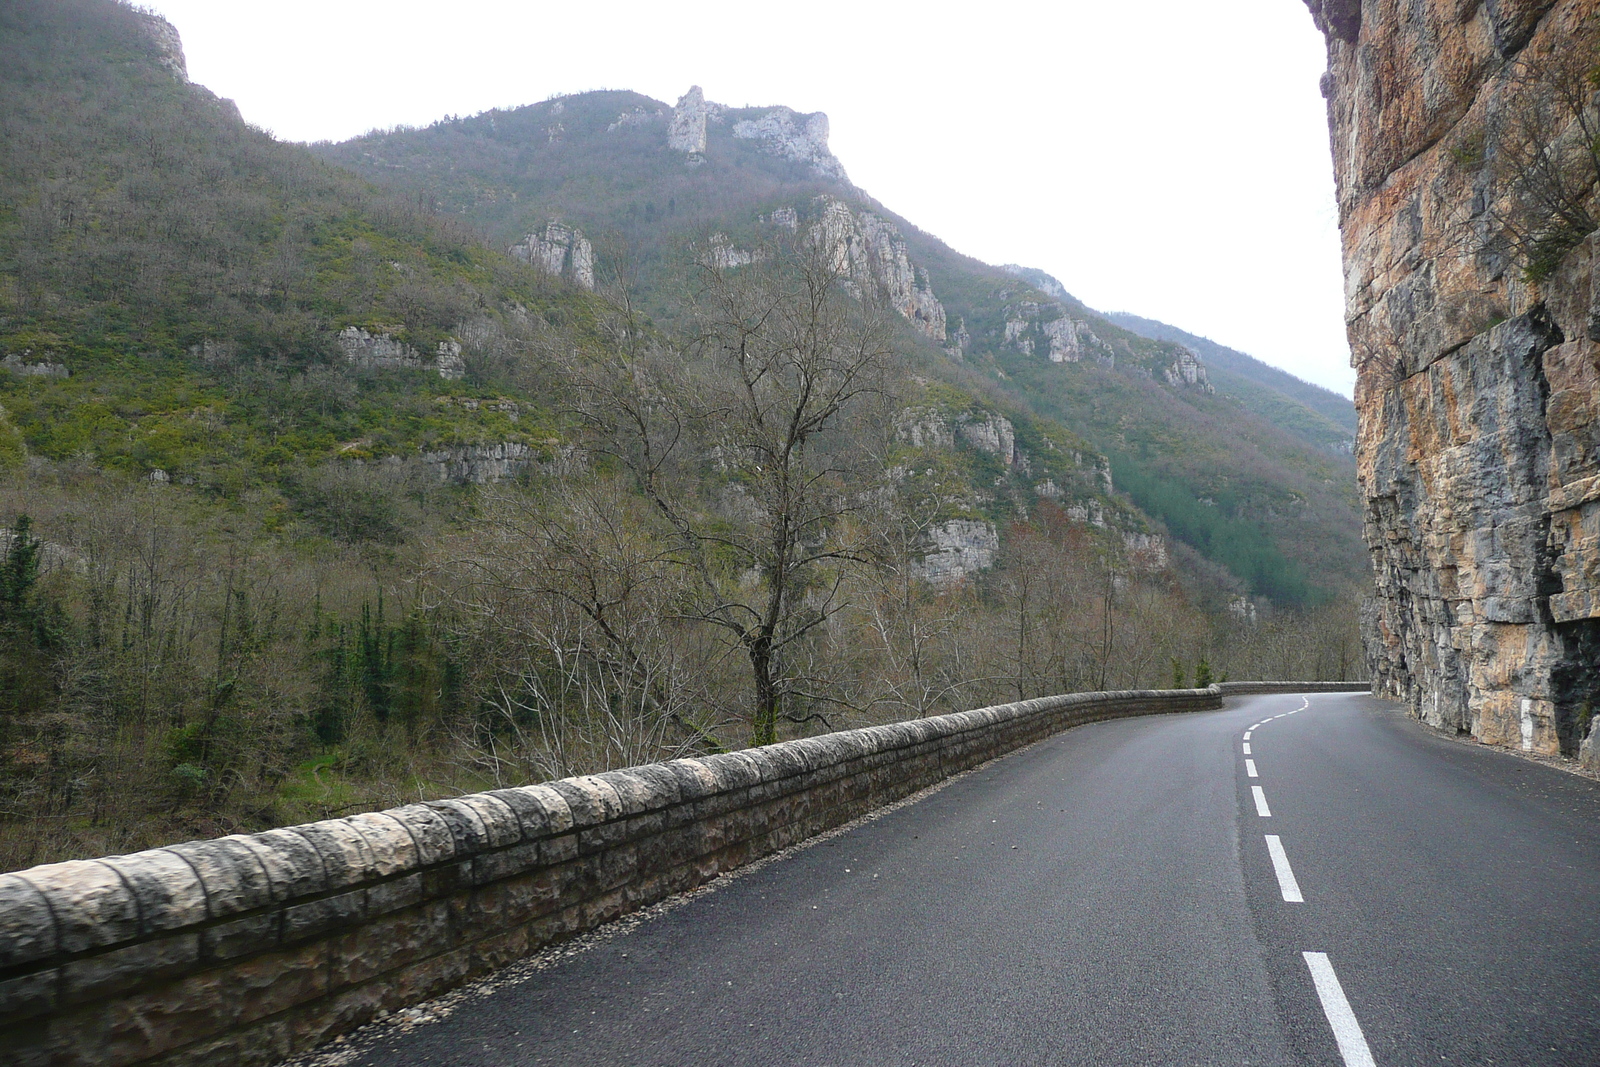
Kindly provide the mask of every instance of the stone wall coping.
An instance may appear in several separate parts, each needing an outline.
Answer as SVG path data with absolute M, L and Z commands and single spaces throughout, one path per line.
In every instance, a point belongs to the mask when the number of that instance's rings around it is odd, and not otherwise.
M 0 1042 L 23 1064 L 268 1064 L 359 1024 L 379 1010 L 414 1003 L 535 950 L 800 841 L 961 771 L 1074 725 L 1131 715 L 1216 709 L 1226 692 L 1324 691 L 1329 685 L 1267 682 L 1214 685 L 1204 689 L 1120 691 L 1053 696 L 721 753 L 419 803 L 382 811 L 0 874 Z M 265 982 L 279 992 L 241 1004 L 226 990 Z
M 1000 722 L 1080 705 L 1102 707 L 1169 699 L 1185 690 L 1066 694 L 784 742 L 765 747 L 678 760 L 433 801 L 255 833 L 188 842 L 127 855 L 44 865 L 0 876 L 0 973 L 61 956 L 103 951 L 162 933 L 302 900 L 309 900 L 507 848 L 526 845 L 728 792 L 776 782 L 822 768 L 992 726 Z

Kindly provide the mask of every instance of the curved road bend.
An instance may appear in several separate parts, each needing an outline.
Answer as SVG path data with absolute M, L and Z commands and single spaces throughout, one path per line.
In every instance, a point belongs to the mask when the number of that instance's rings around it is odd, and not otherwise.
M 1237 697 L 1221 712 L 1139 718 L 1079 727 L 964 777 L 934 795 L 762 869 L 488 997 L 466 1002 L 444 1021 L 378 1042 L 347 1062 L 377 1065 L 1032 1065 L 1600 1065 L 1600 783 L 1432 735 L 1388 704 L 1360 695 Z

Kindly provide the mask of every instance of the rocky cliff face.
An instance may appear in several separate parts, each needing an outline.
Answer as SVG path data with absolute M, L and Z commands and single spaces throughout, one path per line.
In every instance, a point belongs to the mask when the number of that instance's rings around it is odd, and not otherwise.
M 734 138 L 756 142 L 765 153 L 805 165 L 814 175 L 850 186 L 844 167 L 828 147 L 830 127 L 826 113 L 803 114 L 782 106 L 768 109 L 752 116 L 740 117 L 737 109 L 732 116 L 726 106 L 705 100 L 701 86 L 691 86 L 673 108 L 668 124 L 667 143 L 669 150 L 684 153 L 688 164 L 697 165 L 705 160 L 708 123 L 725 123 L 732 120 L 731 133 Z M 631 118 L 625 113 L 612 128 L 628 124 Z M 648 121 L 647 116 L 631 121 Z
M 430 360 L 423 357 L 410 345 L 395 338 L 392 333 L 380 328 L 375 333 L 352 325 L 334 335 L 346 363 L 362 369 L 432 369 L 442 378 L 456 380 L 464 376 L 466 367 L 460 343 L 452 339 L 439 342 L 434 357 Z
M 741 120 L 732 125 L 732 133 L 737 138 L 758 141 L 768 153 L 806 164 L 814 174 L 848 185 L 849 181 L 843 166 L 828 147 L 829 121 L 825 113 L 800 114 L 786 107 L 777 107 L 756 118 Z
M 1594 219 L 1594 173 L 1572 148 L 1595 136 L 1594 86 L 1581 77 L 1595 66 L 1600 0 L 1307 0 L 1328 42 L 1329 70 L 1325 78 L 1343 237 L 1348 322 L 1361 420 L 1356 449 L 1375 584 L 1364 631 L 1375 686 L 1436 726 L 1532 751 L 1578 753 L 1600 764 L 1589 732 L 1600 693 L 1600 301 L 1595 274 L 1600 239 L 1548 209 L 1559 201 L 1585 220 Z
M 940 343 L 947 339 L 946 311 L 934 293 L 925 273 L 911 262 L 903 236 L 895 226 L 872 212 L 855 209 L 838 198 L 823 196 L 814 203 L 821 210 L 810 231 L 811 238 L 830 250 L 840 273 L 860 291 L 876 293 L 923 334 Z
M 566 278 L 582 288 L 592 290 L 594 286 L 594 258 L 592 244 L 580 230 L 552 218 L 542 231 L 527 234 L 523 239 L 508 250 L 510 255 L 547 273 Z
M 669 121 L 667 139 L 669 149 L 685 153 L 694 163 L 702 160 L 706 147 L 706 129 L 711 107 L 705 100 L 700 85 L 691 87 L 676 103 Z
M 186 60 L 179 32 L 169 21 L 157 14 L 137 8 L 136 13 L 154 47 L 159 64 L 181 82 L 188 83 Z

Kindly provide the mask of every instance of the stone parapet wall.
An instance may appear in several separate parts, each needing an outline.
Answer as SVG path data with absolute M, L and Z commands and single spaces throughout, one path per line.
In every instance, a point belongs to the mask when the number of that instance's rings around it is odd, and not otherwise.
M 1216 685 L 1224 696 L 1234 696 L 1302 693 L 1335 693 L 1350 692 L 1371 693 L 1371 682 L 1300 682 L 1278 681 L 1255 681 L 1251 682 L 1224 682 Z
M 0 1048 L 6 1065 L 270 1064 L 359 1026 L 380 1012 L 413 1004 L 538 950 L 846 822 L 948 777 L 1074 725 L 1126 716 L 1217 709 L 1223 696 L 1216 686 L 1202 690 L 1112 692 L 1057 696 L 740 751 L 444 800 L 322 822 L 0 875 Z

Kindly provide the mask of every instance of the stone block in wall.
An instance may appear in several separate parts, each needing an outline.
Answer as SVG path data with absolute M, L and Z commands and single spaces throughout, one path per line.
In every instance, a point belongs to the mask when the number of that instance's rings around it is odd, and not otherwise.
M 671 801 L 667 794 L 657 789 L 655 784 L 629 771 L 610 771 L 594 776 L 597 780 L 604 783 L 616 795 L 620 808 L 618 818 L 624 818 L 658 808 Z
M 430 957 L 386 973 L 383 981 L 389 985 L 394 1000 L 401 1004 L 416 1004 L 453 988 L 472 976 L 473 953 L 471 947 L 465 945 L 442 954 Z
M 454 859 L 458 854 L 458 834 L 446 818 L 428 805 L 419 804 L 405 806 L 382 813 L 402 824 L 418 849 L 416 861 L 419 867 L 426 868 Z
M 600 854 L 624 844 L 628 837 L 628 825 L 619 819 L 580 829 L 577 834 L 578 851 L 580 855 Z
M 539 842 L 534 841 L 507 848 L 484 853 L 474 857 L 471 861 L 472 869 L 472 883 L 480 887 L 505 878 L 516 877 L 530 870 L 538 869 L 542 862 L 543 847 Z
M 321 859 L 325 878 L 325 889 L 335 890 L 364 883 L 377 875 L 377 866 L 366 836 L 354 826 L 342 820 L 328 820 L 297 827 L 296 832 L 313 846 Z
M 366 839 L 370 860 L 372 875 L 379 878 L 392 876 L 401 872 L 414 870 L 421 864 L 416 843 L 407 827 L 397 819 L 385 813 L 365 813 L 343 820 Z
M 489 834 L 479 815 L 472 806 L 463 804 L 458 800 L 429 801 L 421 806 L 433 812 L 441 818 L 449 829 L 454 843 L 456 857 L 463 859 L 491 846 Z
M 692 759 L 676 759 L 660 765 L 674 775 L 679 785 L 681 802 L 687 804 L 714 793 L 717 788 L 717 782 L 713 773 L 698 760 Z
M 286 944 L 308 939 L 320 938 L 364 919 L 367 913 L 367 892 L 365 888 L 356 888 L 348 891 L 291 904 L 284 907 L 282 915 L 282 940 Z
M 528 925 L 520 925 L 507 928 L 495 928 L 493 933 L 472 942 L 468 945 L 471 973 L 482 974 L 504 967 L 536 951 L 539 946 L 532 942 Z
M 565 779 L 558 782 L 550 783 L 549 787 L 557 792 L 566 803 L 572 814 L 573 826 L 580 829 L 602 824 L 620 815 L 620 802 L 611 788 L 607 785 L 602 792 L 591 780 Z
M 0 875 L 0 969 L 6 969 L 53 957 L 59 950 L 55 920 L 44 896 L 28 881 L 15 875 Z
M 376 883 L 367 887 L 366 914 L 370 916 L 378 916 L 412 906 L 426 899 L 425 888 L 426 880 L 420 871 L 402 877 Z
M 482 828 L 486 848 L 501 848 L 518 844 L 523 840 L 520 822 L 516 812 L 501 800 L 486 794 L 473 794 L 457 798 L 450 803 L 469 810 L 476 816 Z
M 546 869 L 513 877 L 481 888 L 472 895 L 463 914 L 463 920 L 469 928 L 491 928 L 511 924 L 523 925 L 548 914 L 562 903 L 563 898 L 557 890 L 557 882 Z
M 274 901 L 279 902 L 315 894 L 328 889 L 322 858 L 314 846 L 302 836 L 290 829 L 276 829 L 259 834 L 234 837 L 236 841 L 251 850 L 265 871 Z
M 208 962 L 220 962 L 268 950 L 279 945 L 282 940 L 282 914 L 275 910 L 244 916 L 203 929 L 201 940 L 201 958 Z
M 549 838 L 540 841 L 541 857 L 543 864 L 550 865 L 564 863 L 576 858 L 579 853 L 577 832 L 563 834 L 557 837 Z
M 422 882 L 422 891 L 425 898 L 443 897 L 470 888 L 472 884 L 472 863 L 470 859 L 464 859 L 455 862 L 426 869 L 419 872 Z
M 546 785 L 534 785 L 492 792 L 498 798 L 516 813 L 522 828 L 524 840 L 532 841 L 564 833 L 573 827 L 573 815 L 570 807 L 560 792 Z
M 385 973 L 458 947 L 460 940 L 450 907 L 445 902 L 429 901 L 351 928 L 334 936 L 328 943 L 327 963 L 330 988 L 342 988 L 367 981 Z
M 142 933 L 136 897 L 113 868 L 99 861 L 71 861 L 32 869 L 19 876 L 48 899 L 54 919 L 59 950 L 64 953 L 80 953 L 136 939 Z
M 24 1020 L 30 1017 L 55 1010 L 58 1006 L 59 972 L 55 967 L 0 980 L 0 1017 L 15 1020 Z M 0 1028 L 0 1048 L 6 1047 L 4 1030 Z
M 179 976 L 194 970 L 201 959 L 201 935 L 198 929 L 129 945 L 66 962 L 59 969 L 61 985 L 60 1003 L 67 1005 L 116 996 L 154 981 Z
M 744 752 L 726 752 L 704 758 L 702 762 L 717 778 L 719 790 L 724 793 L 749 789 L 761 783 L 759 765 Z
M 193 868 L 200 880 L 211 919 L 219 919 L 268 906 L 274 899 L 268 874 L 257 854 L 237 837 L 226 837 L 209 841 L 196 841 L 170 846 L 164 850 L 181 858 Z

